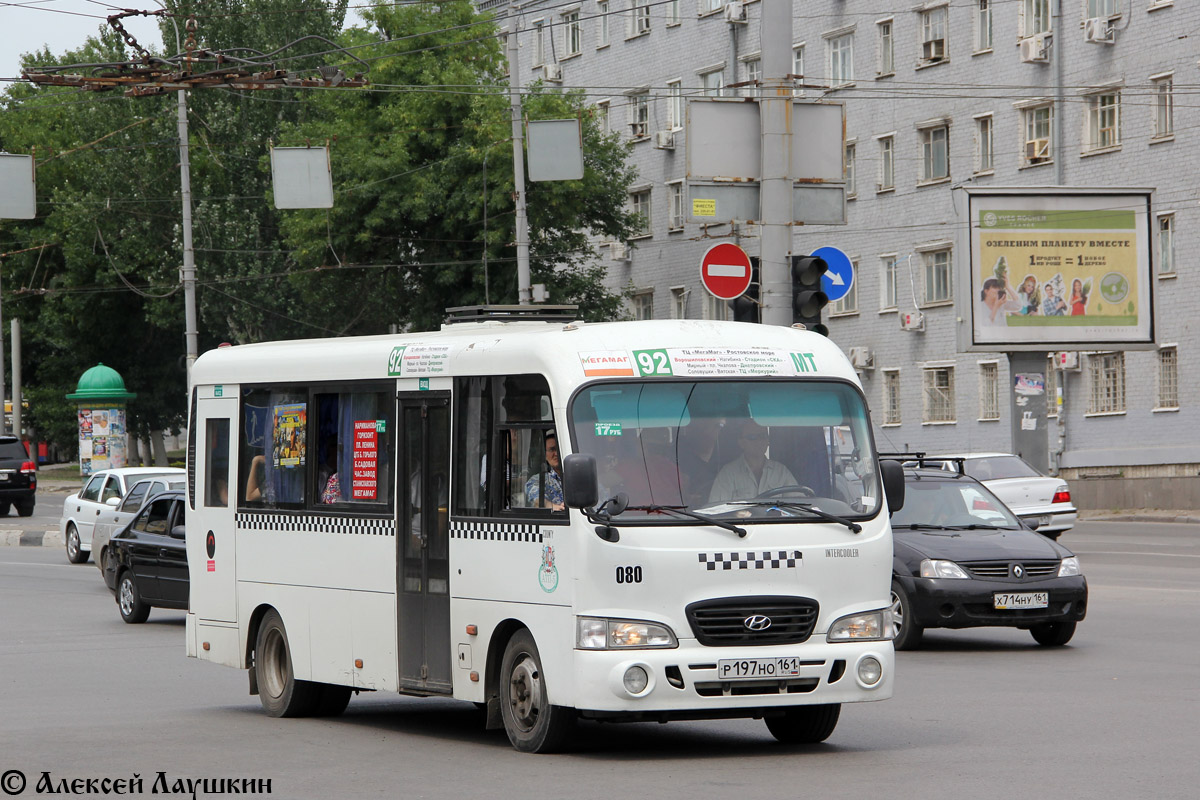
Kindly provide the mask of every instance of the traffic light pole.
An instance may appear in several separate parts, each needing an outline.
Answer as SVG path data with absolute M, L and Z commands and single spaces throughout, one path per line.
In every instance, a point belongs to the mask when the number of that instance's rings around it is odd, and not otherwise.
M 760 274 L 761 280 L 761 321 L 765 324 L 790 326 L 793 321 L 791 305 L 790 258 L 793 225 L 790 150 L 793 93 L 790 79 L 792 35 L 792 1 L 768 0 L 761 4 L 760 32 L 763 72 L 759 101 L 762 163 L 760 180 L 761 228 Z

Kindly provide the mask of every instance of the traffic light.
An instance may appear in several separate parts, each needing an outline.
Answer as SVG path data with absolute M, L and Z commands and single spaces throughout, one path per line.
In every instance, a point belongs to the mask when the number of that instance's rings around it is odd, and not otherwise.
M 728 304 L 733 314 L 733 321 L 757 323 L 761 322 L 761 307 L 759 301 L 759 257 L 750 256 L 751 268 L 751 282 L 744 294 L 732 300 Z
M 828 303 L 828 297 L 821 289 L 821 279 L 829 267 L 822 258 L 811 256 L 792 256 L 791 272 L 792 286 L 793 323 L 803 323 L 808 330 L 828 336 L 828 328 L 821 321 L 821 311 Z

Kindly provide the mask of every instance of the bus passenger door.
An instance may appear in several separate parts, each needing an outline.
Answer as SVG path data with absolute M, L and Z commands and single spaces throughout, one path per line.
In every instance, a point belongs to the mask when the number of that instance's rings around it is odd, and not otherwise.
M 398 514 L 399 579 L 398 650 L 401 688 L 420 689 L 436 693 L 452 692 L 448 548 L 449 542 L 448 519 L 450 444 L 449 394 L 424 392 L 421 396 L 401 395 L 398 412 L 400 435 L 396 493 Z
M 237 386 L 198 386 L 198 409 L 192 423 L 196 428 L 192 446 L 188 499 L 190 506 L 186 520 L 186 545 L 190 584 L 190 610 L 202 621 L 237 622 L 237 606 L 234 533 L 236 496 L 233 443 L 236 434 L 239 405 Z

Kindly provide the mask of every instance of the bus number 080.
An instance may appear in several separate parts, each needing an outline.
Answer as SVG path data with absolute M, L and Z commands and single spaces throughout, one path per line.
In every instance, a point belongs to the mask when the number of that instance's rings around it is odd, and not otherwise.
M 619 584 L 634 583 L 641 583 L 643 575 L 641 566 L 616 566 L 616 581 Z

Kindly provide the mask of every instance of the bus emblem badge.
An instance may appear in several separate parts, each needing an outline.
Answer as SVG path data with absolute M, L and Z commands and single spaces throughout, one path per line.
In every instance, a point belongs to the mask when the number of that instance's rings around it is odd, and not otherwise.
M 761 631 L 765 630 L 771 626 L 772 622 L 770 618 L 764 615 L 756 614 L 749 617 L 744 620 L 744 625 L 748 630 L 755 631 Z
M 538 574 L 539 583 L 544 592 L 550 593 L 554 592 L 557 587 L 559 578 L 557 568 L 555 565 L 555 558 L 553 546 L 549 545 L 544 545 L 542 549 L 542 559 Z

